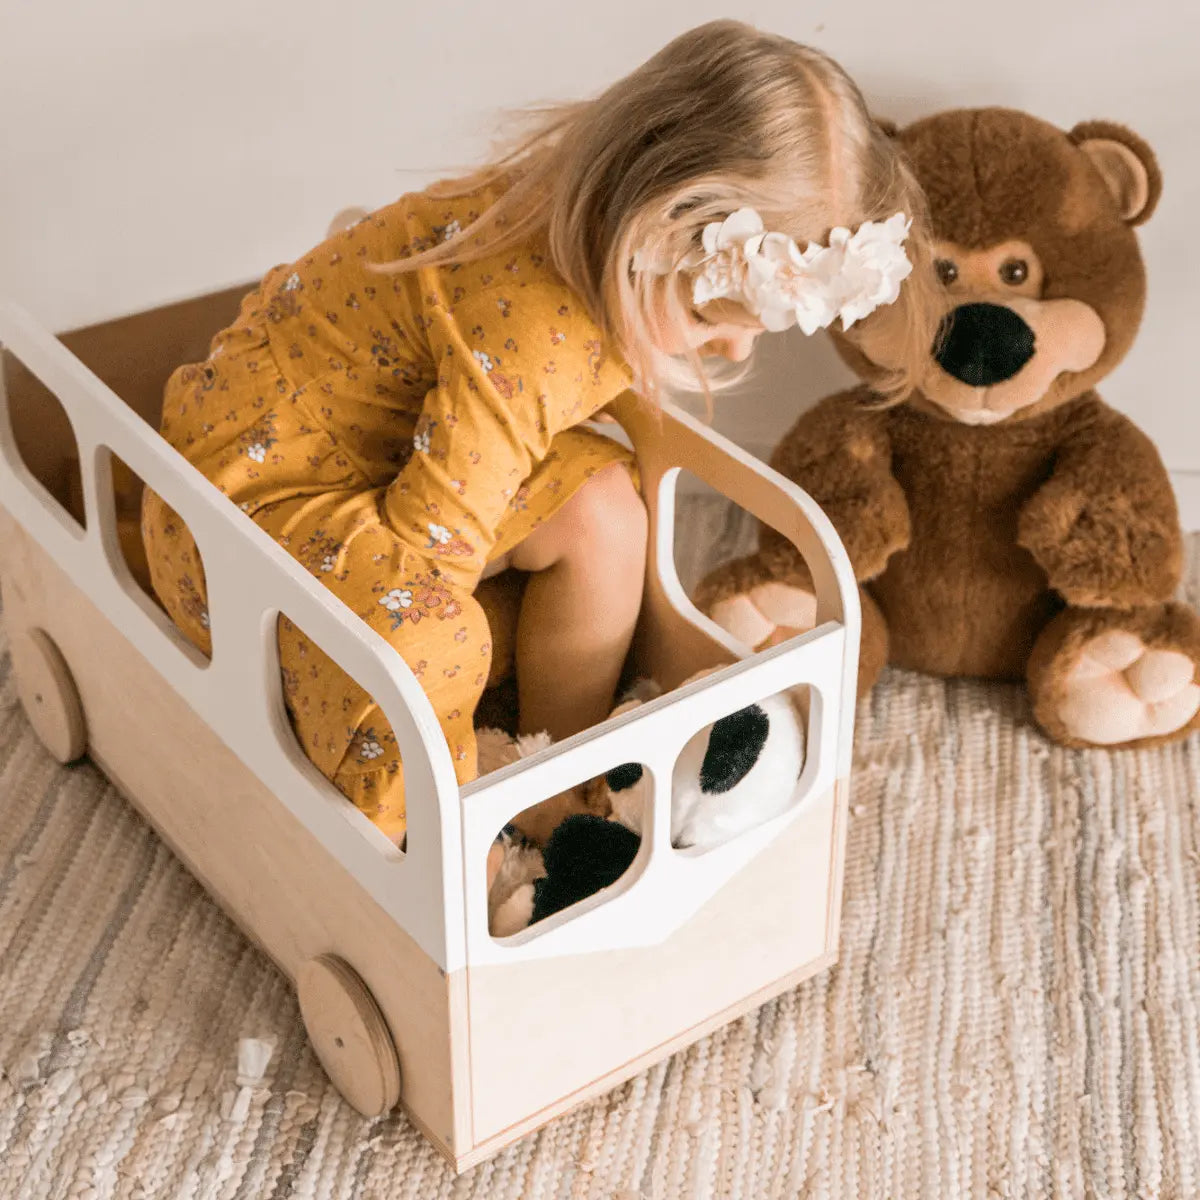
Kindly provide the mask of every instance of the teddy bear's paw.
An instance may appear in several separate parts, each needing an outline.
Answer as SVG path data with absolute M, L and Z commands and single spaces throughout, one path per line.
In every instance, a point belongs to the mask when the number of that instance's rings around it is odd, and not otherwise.
M 526 883 L 519 887 L 501 903 L 496 908 L 490 918 L 489 931 L 493 937 L 501 938 L 510 936 L 526 928 L 531 923 L 534 899 L 534 887 L 532 883 Z
M 487 873 L 489 928 L 494 937 L 509 936 L 528 925 L 532 911 L 534 882 L 545 874 L 542 852 L 525 839 L 516 828 L 510 825 L 501 831 L 490 848 L 487 860 Z
M 1065 694 L 1059 715 L 1071 736 L 1100 745 L 1113 745 L 1145 738 L 1169 735 L 1185 727 L 1200 710 L 1200 688 L 1195 681 L 1196 669 L 1191 657 L 1174 650 L 1149 648 L 1139 637 L 1126 631 L 1110 630 L 1086 642 L 1067 676 Z
M 709 614 L 715 622 L 744 644 L 756 650 L 774 645 L 813 628 L 816 622 L 816 597 L 811 591 L 789 584 L 771 581 L 759 585 L 746 592 L 733 595 L 714 603 Z

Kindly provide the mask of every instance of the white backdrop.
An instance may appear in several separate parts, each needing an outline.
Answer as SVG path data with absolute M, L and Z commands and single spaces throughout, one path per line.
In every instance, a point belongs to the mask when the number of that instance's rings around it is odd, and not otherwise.
M 1189 351 L 1200 337 L 1200 241 L 1192 227 L 1200 202 L 1196 52 L 1200 51 L 1200 6 L 1168 0 L 1015 0 L 981 6 L 954 0 L 800 0 L 754 0 L 736 11 L 708 0 L 607 0 L 599 4 L 512 0 L 502 4 L 385 0 L 0 0 L 0 288 L 59 330 L 245 279 L 301 253 L 319 238 L 331 213 L 351 203 L 374 205 L 480 157 L 498 107 L 590 94 L 628 70 L 681 30 L 712 17 L 735 15 L 826 49 L 858 79 L 877 111 L 902 121 L 954 105 L 1002 104 L 1025 108 L 1064 126 L 1099 117 L 1127 122 L 1157 147 L 1167 175 L 1165 202 L 1143 236 L 1151 274 L 1151 301 L 1141 341 L 1103 391 L 1154 436 L 1175 476 L 1191 527 L 1200 527 L 1200 415 Z M 824 343 L 790 335 L 766 340 L 759 376 L 745 394 L 721 400 L 718 425 L 757 452 L 765 452 L 798 412 L 844 378 Z

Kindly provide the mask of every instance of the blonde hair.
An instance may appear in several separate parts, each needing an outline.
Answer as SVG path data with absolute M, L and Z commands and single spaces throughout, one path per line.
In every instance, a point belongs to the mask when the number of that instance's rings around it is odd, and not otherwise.
M 694 350 L 681 363 L 659 349 L 652 334 L 658 312 L 680 330 L 693 321 L 689 283 L 677 273 L 664 295 L 662 278 L 630 269 L 637 249 L 677 265 L 697 247 L 704 226 L 745 205 L 758 209 L 768 228 L 790 233 L 800 244 L 824 240 L 831 227 L 881 219 L 901 210 L 914 220 L 907 248 L 915 266 L 890 319 L 888 339 L 895 359 L 875 386 L 885 394 L 902 397 L 927 365 L 941 310 L 922 193 L 892 141 L 872 119 L 860 91 L 840 67 L 819 51 L 729 19 L 700 26 L 680 36 L 597 98 L 537 111 L 533 129 L 487 167 L 433 189 L 440 195 L 458 195 L 503 183 L 503 195 L 473 224 L 437 247 L 383 267 L 397 272 L 474 261 L 543 235 L 558 273 L 585 304 L 607 340 L 621 352 L 646 395 L 667 384 L 708 390 L 713 380 Z M 724 371 L 719 380 L 724 385 L 743 373 Z

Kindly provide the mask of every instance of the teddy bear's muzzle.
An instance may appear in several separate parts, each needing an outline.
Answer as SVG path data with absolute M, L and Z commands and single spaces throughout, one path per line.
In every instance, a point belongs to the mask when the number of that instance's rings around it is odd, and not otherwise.
M 1013 378 L 1034 357 L 1036 340 L 1033 329 L 1016 311 L 1004 305 L 978 302 L 959 306 L 945 317 L 933 349 L 934 358 L 945 372 L 970 387 L 990 387 Z

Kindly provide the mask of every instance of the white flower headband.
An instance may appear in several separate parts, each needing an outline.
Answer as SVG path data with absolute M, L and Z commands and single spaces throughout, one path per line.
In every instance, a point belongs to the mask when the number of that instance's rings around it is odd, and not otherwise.
M 700 305 L 723 298 L 740 303 L 770 331 L 781 331 L 796 323 L 808 335 L 831 325 L 840 316 L 845 329 L 899 297 L 901 283 L 913 270 L 903 246 L 912 222 L 901 212 L 884 222 L 865 222 L 854 232 L 842 227 L 833 229 L 827 246 L 811 242 L 802 252 L 789 234 L 766 231 L 759 213 L 748 206 L 703 229 L 702 252 L 683 261 L 678 269 L 694 271 L 693 304 Z M 634 269 L 668 274 L 659 264 L 647 264 L 640 253 L 634 259 Z

